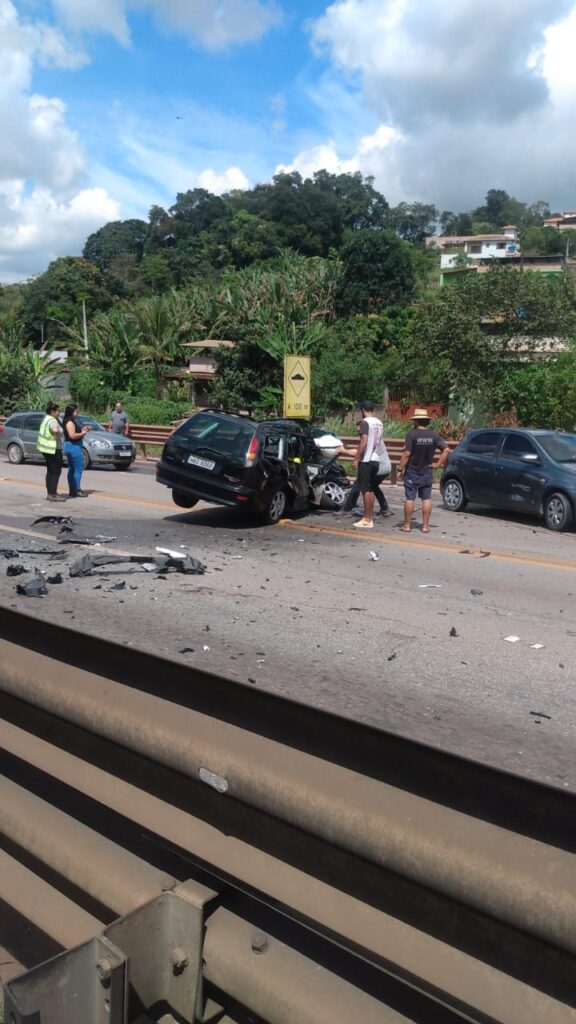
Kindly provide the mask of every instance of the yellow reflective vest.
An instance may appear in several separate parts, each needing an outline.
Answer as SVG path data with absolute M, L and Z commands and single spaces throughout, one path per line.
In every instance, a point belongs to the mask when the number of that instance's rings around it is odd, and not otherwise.
M 58 446 L 57 435 L 53 434 L 50 429 L 50 425 L 56 422 L 54 416 L 50 415 L 46 415 L 41 423 L 36 448 L 43 454 L 55 454 Z

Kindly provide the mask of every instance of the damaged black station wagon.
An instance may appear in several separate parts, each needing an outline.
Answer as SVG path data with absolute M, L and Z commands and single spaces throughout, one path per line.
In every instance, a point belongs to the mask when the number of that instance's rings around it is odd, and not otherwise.
M 165 445 L 161 459 L 157 465 L 157 481 L 171 489 L 174 502 L 180 507 L 190 509 L 200 500 L 236 508 L 247 508 L 260 514 L 266 523 L 275 523 L 288 511 L 305 511 L 314 501 L 326 508 L 338 508 L 344 501 L 347 489 L 346 476 L 334 459 L 324 460 L 306 424 L 281 419 L 258 422 L 248 418 L 214 411 L 204 411 L 196 414 L 175 430 Z

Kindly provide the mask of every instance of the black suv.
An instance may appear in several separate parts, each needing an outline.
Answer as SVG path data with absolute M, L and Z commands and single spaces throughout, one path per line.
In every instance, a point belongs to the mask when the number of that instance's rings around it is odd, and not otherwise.
M 556 431 L 535 429 L 477 429 L 469 432 L 451 455 L 442 476 L 440 485 L 445 507 L 454 511 L 461 511 L 468 502 L 542 516 L 548 529 L 558 531 L 565 530 L 573 525 L 576 502 L 576 436 Z
M 270 420 L 258 422 L 248 418 L 211 411 L 204 411 L 196 414 L 175 430 L 165 445 L 156 473 L 157 481 L 172 489 L 173 500 L 181 508 L 192 508 L 200 499 L 235 508 L 249 508 L 260 513 L 267 523 L 276 523 L 288 510 L 301 511 L 309 507 L 310 487 L 307 464 L 319 461 L 319 454 L 307 425 L 288 420 Z

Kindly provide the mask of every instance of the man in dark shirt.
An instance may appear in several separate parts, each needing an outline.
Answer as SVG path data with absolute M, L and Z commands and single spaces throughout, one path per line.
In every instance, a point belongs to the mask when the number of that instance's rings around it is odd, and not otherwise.
M 414 511 L 414 503 L 417 496 L 421 498 L 423 519 L 422 532 L 428 534 L 432 505 L 431 496 L 433 477 L 432 465 L 437 448 L 442 452 L 438 464 L 442 469 L 448 461 L 449 451 L 445 440 L 438 434 L 429 428 L 430 418 L 426 409 L 417 408 L 412 416 L 413 428 L 406 436 L 404 449 L 399 466 L 399 475 L 404 477 L 405 496 L 404 513 L 404 524 L 401 528 L 403 532 L 410 532 L 412 528 L 412 518 Z

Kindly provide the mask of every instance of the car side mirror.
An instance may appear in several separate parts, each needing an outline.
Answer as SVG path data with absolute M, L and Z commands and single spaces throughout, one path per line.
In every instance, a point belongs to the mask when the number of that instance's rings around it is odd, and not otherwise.
M 535 453 L 527 453 L 521 456 L 521 461 L 532 464 L 536 464 L 541 461 L 539 456 Z

